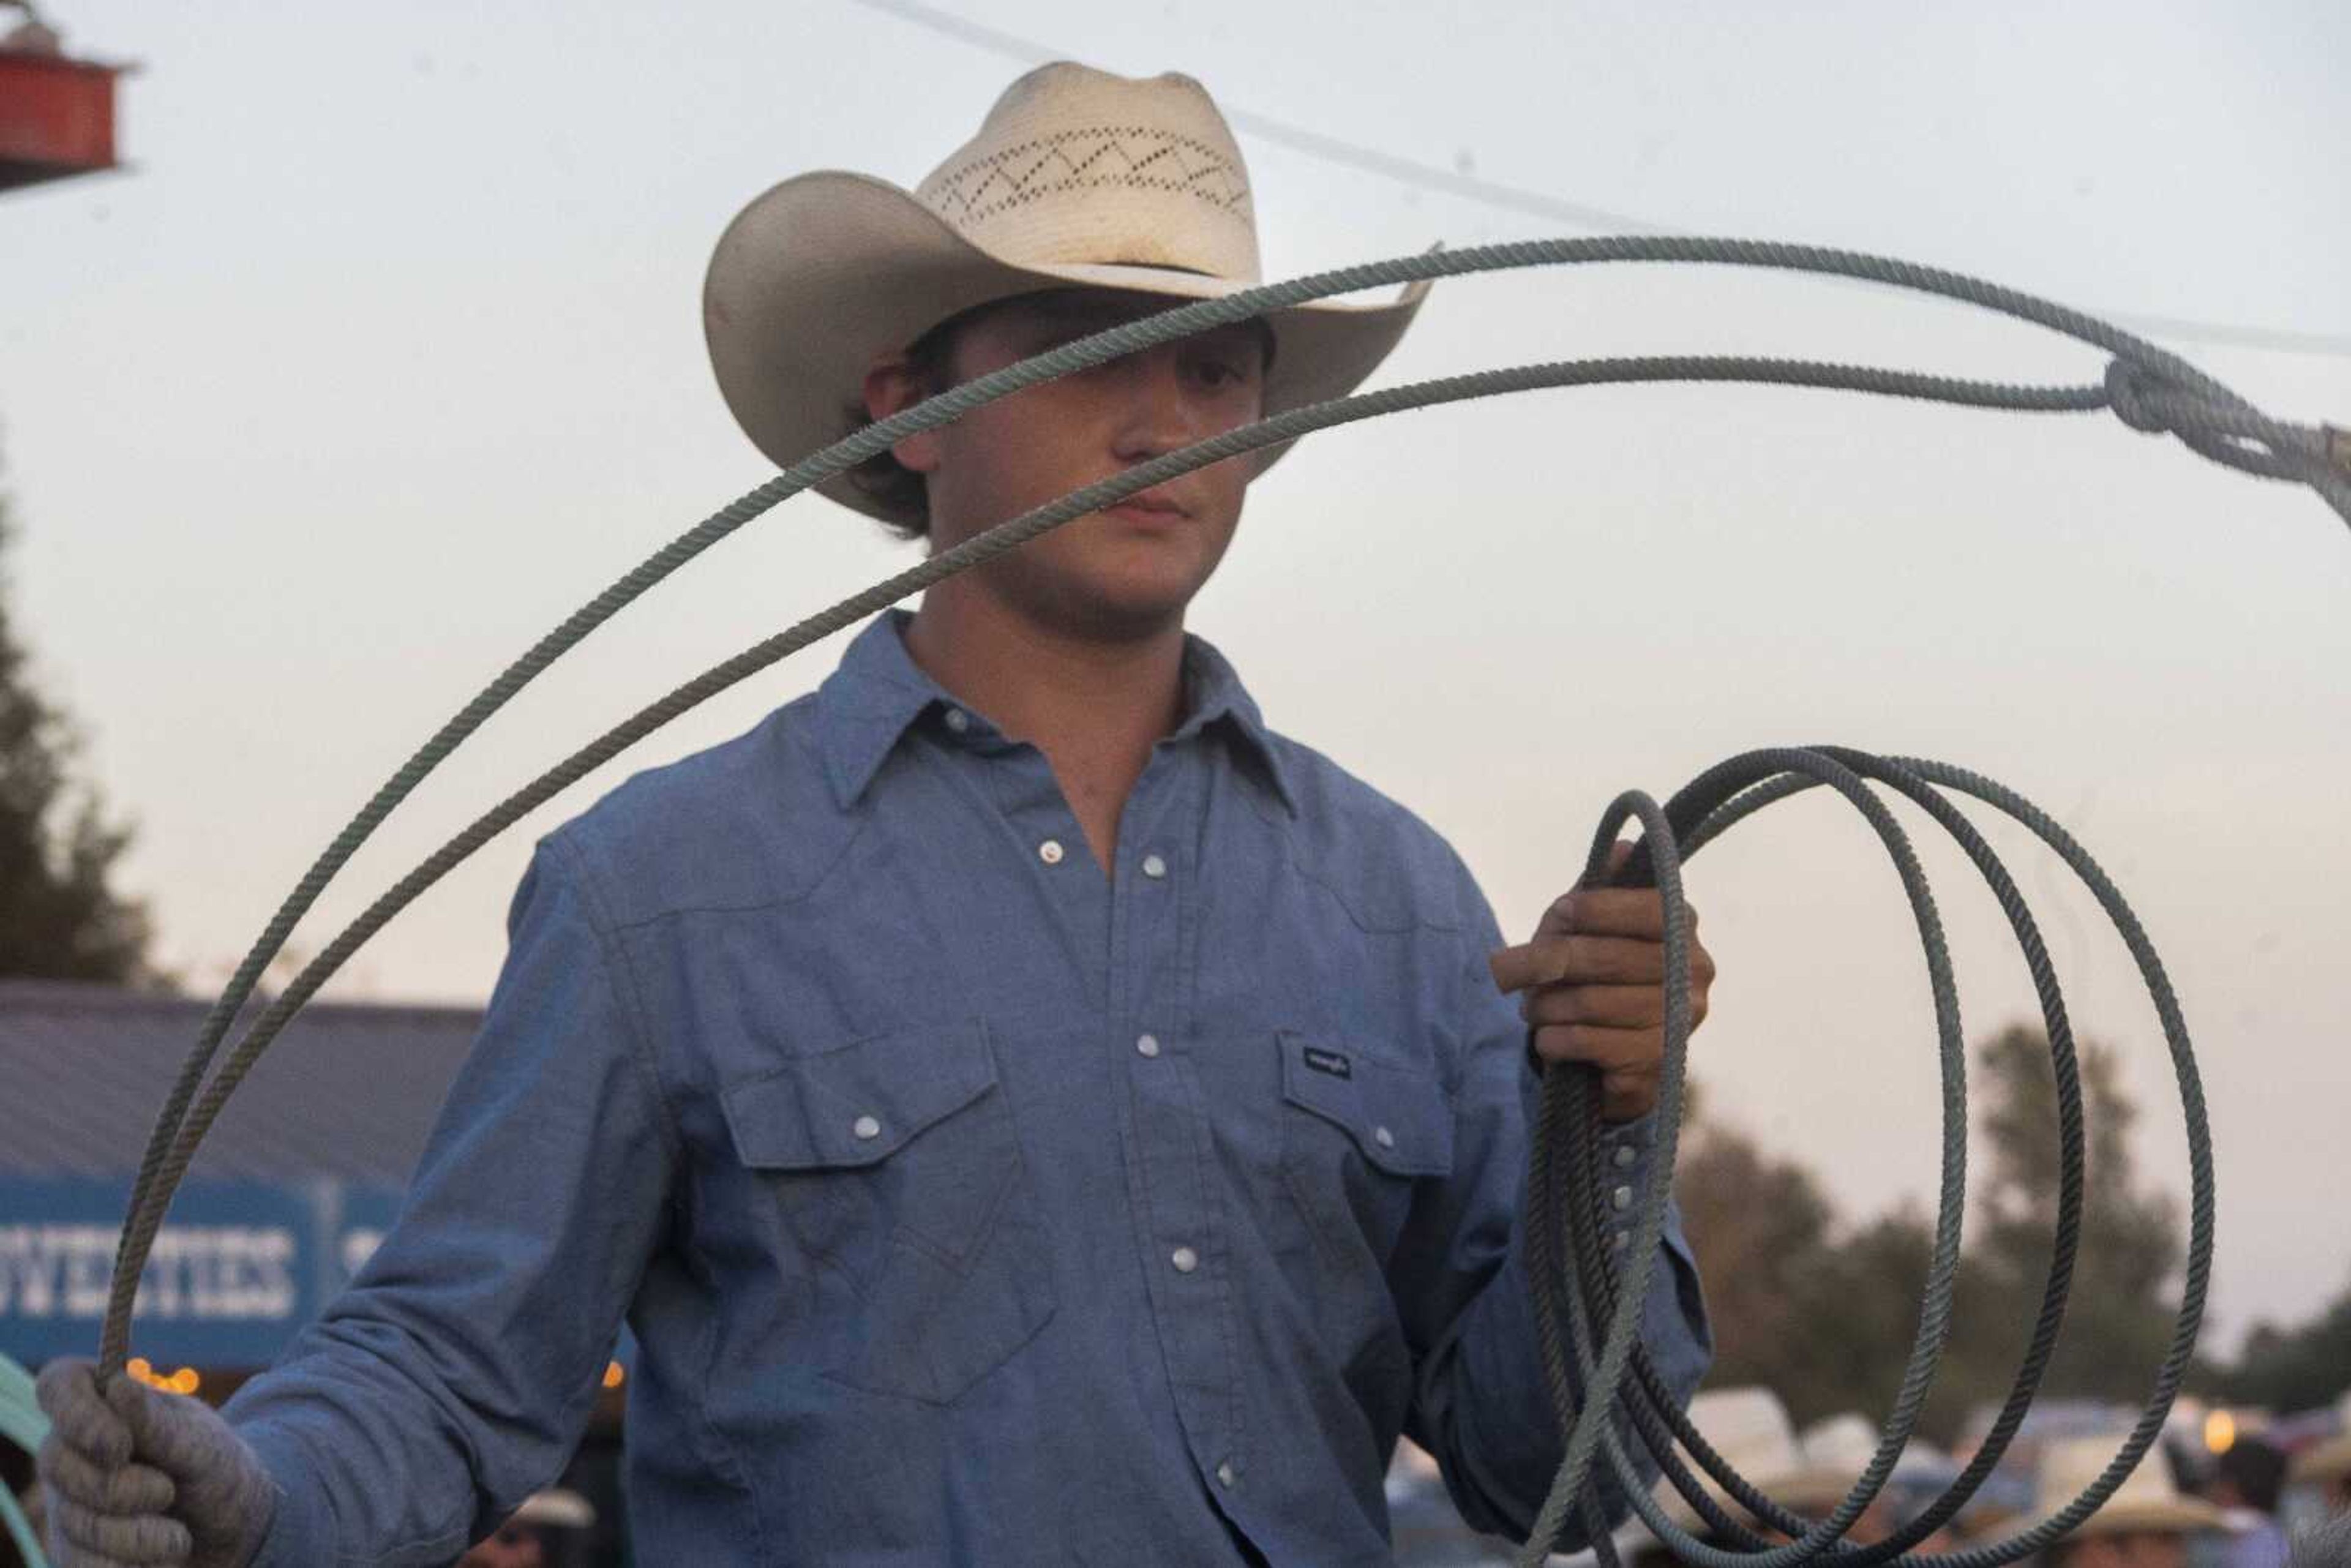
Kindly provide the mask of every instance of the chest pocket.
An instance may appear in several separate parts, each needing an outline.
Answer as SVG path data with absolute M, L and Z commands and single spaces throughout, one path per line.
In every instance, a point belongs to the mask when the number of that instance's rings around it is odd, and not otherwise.
M 883 1034 L 802 1058 L 726 1089 L 721 1103 L 737 1156 L 774 1207 L 779 1264 L 789 1276 L 823 1270 L 850 1283 L 809 1325 L 811 1344 L 786 1353 L 851 1385 L 938 1403 L 949 1402 L 1030 1340 L 1055 1312 L 1051 1255 L 1023 1160 L 1010 1103 L 998 1078 L 986 1026 L 977 1020 Z
M 1441 1081 L 1433 1071 L 1384 1061 L 1339 1042 L 1283 1031 L 1277 1036 L 1283 1098 L 1282 1168 L 1286 1186 L 1325 1252 L 1341 1267 L 1385 1266 L 1407 1217 L 1416 1180 L 1447 1176 L 1453 1165 L 1453 1107 Z

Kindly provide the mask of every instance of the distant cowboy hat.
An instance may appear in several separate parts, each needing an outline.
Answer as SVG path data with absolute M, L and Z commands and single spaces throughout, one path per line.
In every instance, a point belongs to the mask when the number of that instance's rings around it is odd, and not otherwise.
M 510 1522 L 546 1528 L 567 1529 L 585 1529 L 593 1526 L 597 1516 L 592 1504 L 581 1494 L 566 1489 L 551 1488 L 529 1494 L 510 1517 Z
M 1805 1458 L 1788 1411 L 1775 1392 L 1757 1385 L 1700 1392 L 1688 1404 L 1687 1417 L 1721 1458 L 1743 1477 L 1793 1509 L 1813 1502 L 1811 1493 L 1800 1500 L 1782 1495 L 1769 1481 L 1785 1482 L 1806 1470 Z M 1652 1492 L 1675 1524 L 1703 1536 L 1708 1531 L 1697 1512 L 1670 1480 L 1661 1478 Z M 1737 1519 L 1747 1520 L 1746 1511 L 1730 1500 L 1726 1490 L 1700 1468 L 1691 1466 L 1706 1494 Z M 1826 1494 L 1833 1503 L 1845 1488 Z
M 778 465 L 789 466 L 850 433 L 844 411 L 862 407 L 863 378 L 874 356 L 902 349 L 952 315 L 1010 296 L 1072 287 L 1142 291 L 1180 301 L 1223 297 L 1263 282 L 1249 181 L 1238 146 L 1204 87 L 1181 73 L 1134 79 L 1059 61 L 1024 74 L 999 97 L 975 135 L 910 192 L 862 173 L 824 170 L 788 179 L 749 203 L 720 236 L 705 281 L 705 337 L 722 395 L 753 443 Z M 1371 305 L 1317 301 L 1267 315 L 1278 349 L 1264 391 L 1268 414 L 1347 394 L 1371 374 L 1401 338 L 1428 289 L 1425 281 Z M 834 500 L 889 522 L 918 521 L 862 491 L 844 473 L 817 487 Z M 1260 473 L 1284 450 L 1271 447 L 1256 455 Z
M 2223 1527 L 2220 1511 L 2199 1500 L 2180 1494 L 2174 1486 L 2167 1462 L 2158 1452 L 2149 1452 L 2099 1511 L 2070 1532 L 2075 1536 L 2126 1532 L 2183 1532 Z M 2120 1432 L 2106 1435 L 2052 1440 L 2041 1451 L 2036 1473 L 2035 1503 L 2040 1518 L 2051 1517 L 2089 1487 L 2111 1462 L 2124 1437 Z

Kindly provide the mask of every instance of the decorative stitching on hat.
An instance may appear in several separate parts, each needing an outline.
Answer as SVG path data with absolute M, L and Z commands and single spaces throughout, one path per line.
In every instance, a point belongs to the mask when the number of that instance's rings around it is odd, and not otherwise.
M 1199 141 L 1147 127 L 1123 126 L 1063 131 L 1003 149 L 926 181 L 926 194 L 942 215 L 961 227 L 1050 193 L 1103 186 L 1158 190 L 1191 195 L 1228 214 L 1247 203 L 1249 193 L 1238 167 L 1219 151 Z M 1115 154 L 1125 167 L 1097 172 L 1096 166 Z M 1153 167 L 1171 161 L 1179 173 L 1165 173 Z M 1081 144 L 1089 141 L 1100 143 L 1087 150 Z

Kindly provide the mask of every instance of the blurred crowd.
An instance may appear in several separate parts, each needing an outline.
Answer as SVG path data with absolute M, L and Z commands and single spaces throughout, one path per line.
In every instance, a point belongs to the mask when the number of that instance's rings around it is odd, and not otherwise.
M 2027 1568 L 2351 1568 L 2351 1394 L 2335 1408 L 2278 1420 L 2258 1411 L 2210 1409 L 2182 1399 L 2153 1448 L 2097 1512 L 2031 1560 Z M 2048 1399 L 2033 1406 L 2002 1457 L 1968 1503 L 1913 1548 L 1919 1552 L 1945 1552 L 2008 1540 L 2062 1509 L 2107 1469 L 2137 1413 L 2108 1405 Z M 1785 1509 L 1816 1520 L 1837 1509 L 1880 1446 L 1879 1427 L 1860 1414 L 1839 1415 L 1798 1430 L 1778 1396 L 1760 1387 L 1701 1392 L 1688 1410 L 1693 1424 L 1741 1476 Z M 606 1568 L 623 1560 L 615 1519 L 601 1517 L 596 1502 L 568 1486 L 533 1495 L 456 1568 Z M 1433 1459 L 1410 1443 L 1400 1444 L 1386 1486 L 1397 1568 L 1492 1568 L 1516 1560 L 1511 1544 L 1464 1527 Z M 1877 1542 L 1922 1515 L 1968 1464 L 1991 1427 L 1989 1410 L 1950 1451 L 1915 1440 L 1844 1538 L 1861 1545 Z M 0 1455 L 0 1514 L 12 1500 L 24 1514 L 10 1524 L 37 1533 L 40 1506 L 28 1449 L 36 1441 L 28 1386 L 1 1403 Z M 1635 1519 L 1610 1538 L 1626 1568 L 1669 1568 L 1672 1552 Z M 1667 1521 L 1710 1544 L 1731 1546 L 1672 1485 L 1660 1480 L 1654 1494 Z M 1750 1530 L 1758 1522 L 1709 1481 L 1705 1490 L 1713 1505 Z M 9 1529 L 0 1531 L 0 1568 L 20 1560 Z M 1556 1568 L 1588 1568 L 1594 1552 L 1553 1557 Z M 606 1496 L 606 1510 L 618 1510 L 617 1490 L 599 1484 L 586 1489 Z
M 2026 1563 L 2040 1568 L 2351 1568 L 2351 1394 L 2335 1409 L 2277 1421 L 2260 1412 L 2208 1409 L 2191 1399 L 2179 1401 L 2153 1448 L 2096 1512 Z M 2099 1479 L 2123 1445 L 2138 1412 L 2091 1402 L 2048 1400 L 2034 1405 L 2001 1458 L 1969 1502 L 1911 1549 L 1943 1553 L 2009 1540 L 2058 1511 Z M 1765 1388 L 1702 1391 L 1689 1408 L 1691 1421 L 1737 1472 L 1784 1509 L 1817 1521 L 1839 1507 L 1874 1458 L 1881 1438 L 1878 1424 L 1856 1413 L 1835 1416 L 1799 1431 L 1779 1397 Z M 1510 1544 L 1462 1527 L 1433 1458 L 1406 1443 L 1391 1470 L 1387 1490 L 1399 1568 L 1489 1568 L 1515 1561 Z M 1883 1489 L 1849 1527 L 1846 1541 L 1876 1544 L 1920 1517 L 1965 1468 L 1990 1431 L 1994 1412 L 1984 1411 L 1952 1450 L 1913 1440 Z M 1610 1538 L 1626 1568 L 1665 1568 L 1676 1560 L 1667 1547 L 1635 1518 Z M 1653 1494 L 1666 1520 L 1703 1542 L 1735 1550 L 1668 1481 L 1659 1480 Z M 1785 1541 L 1707 1479 L 1706 1496 L 1730 1519 L 1774 1542 Z M 1552 1558 L 1562 1568 L 1583 1568 L 1597 1560 L 1591 1552 Z

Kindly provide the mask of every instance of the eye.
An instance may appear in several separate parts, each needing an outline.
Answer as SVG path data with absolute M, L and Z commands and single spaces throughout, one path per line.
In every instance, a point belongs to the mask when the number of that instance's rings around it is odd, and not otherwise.
M 1193 374 L 1211 390 L 1222 390 L 1240 384 L 1247 379 L 1245 370 L 1237 361 L 1223 355 L 1203 355 L 1193 361 Z

